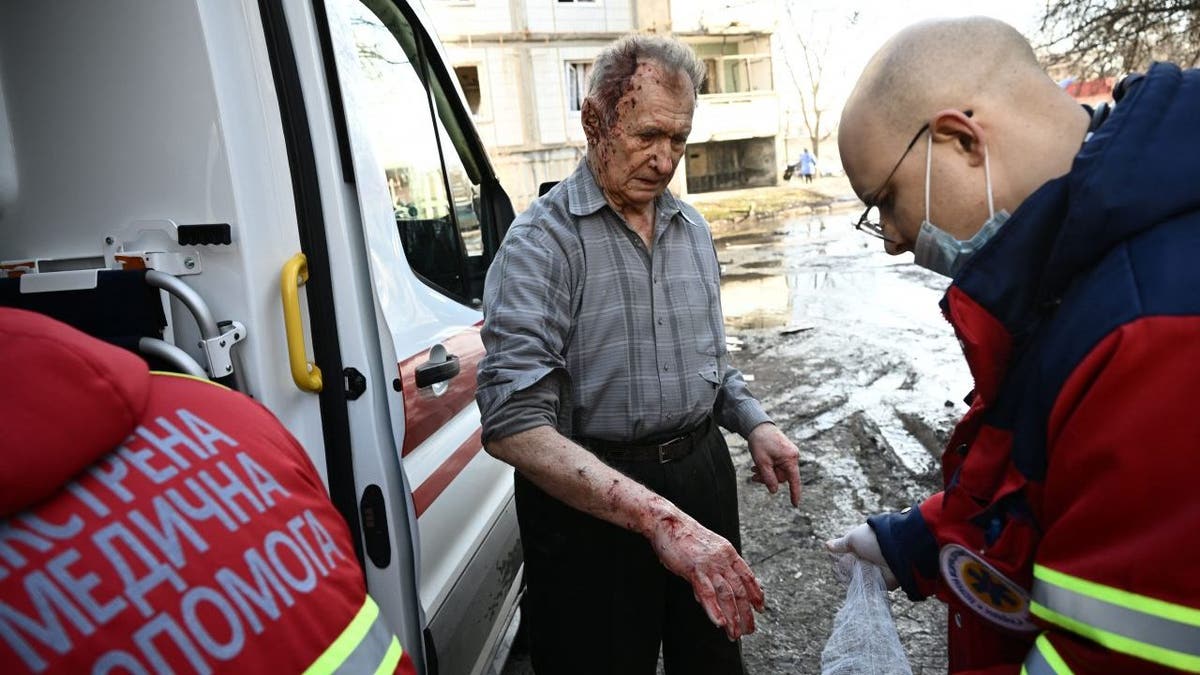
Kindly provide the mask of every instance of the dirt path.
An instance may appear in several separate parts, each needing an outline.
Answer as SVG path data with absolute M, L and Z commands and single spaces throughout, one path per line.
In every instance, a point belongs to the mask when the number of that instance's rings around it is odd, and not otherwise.
M 886 508 L 901 508 L 938 487 L 939 479 L 932 470 L 915 474 L 896 457 L 878 428 L 864 412 L 855 412 L 800 442 L 804 488 L 800 509 L 791 509 L 782 494 L 771 496 L 757 484 L 747 482 L 739 487 L 744 554 L 768 595 L 768 610 L 758 618 L 758 631 L 743 641 L 746 665 L 750 673 L 820 673 L 820 654 L 831 631 L 833 617 L 844 599 L 844 586 L 838 581 L 821 543 L 861 521 L 863 516 Z M 777 352 L 804 347 L 809 338 L 803 333 L 782 341 L 775 335 L 746 335 L 742 365 L 757 372 L 755 390 L 790 437 L 800 439 L 807 435 L 807 423 L 820 416 L 829 401 L 791 402 L 798 383 L 787 370 L 765 367 L 778 362 Z M 912 604 L 899 592 L 892 594 L 893 613 L 914 673 L 945 673 L 944 607 L 935 602 Z M 744 440 L 732 435 L 727 437 L 740 475 L 748 476 L 751 464 Z M 816 371 L 802 378 L 821 376 Z

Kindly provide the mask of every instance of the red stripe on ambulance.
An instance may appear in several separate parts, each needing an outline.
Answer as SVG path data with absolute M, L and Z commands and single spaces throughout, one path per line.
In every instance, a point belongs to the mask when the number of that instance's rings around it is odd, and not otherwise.
M 398 364 L 404 400 L 405 429 L 401 456 L 406 456 L 455 416 L 474 401 L 478 365 L 484 354 L 484 349 L 480 335 L 481 324 L 477 324 L 441 342 L 449 354 L 456 355 L 459 359 L 461 369 L 458 375 L 448 381 L 448 389 L 440 395 L 435 395 L 431 388 L 417 389 L 415 379 L 416 368 L 428 360 L 428 351 L 423 351 Z
M 413 502 L 418 519 L 424 512 L 462 471 L 471 460 L 482 451 L 481 429 L 477 429 L 471 437 L 465 442 L 413 492 Z

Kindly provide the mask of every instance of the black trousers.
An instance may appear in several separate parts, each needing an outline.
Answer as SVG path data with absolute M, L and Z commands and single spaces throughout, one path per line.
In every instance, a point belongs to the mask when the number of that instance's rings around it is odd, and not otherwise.
M 743 675 L 744 671 L 739 643 L 729 641 L 722 630 L 713 625 L 693 595 L 691 585 L 662 566 L 646 538 L 575 510 L 545 493 L 518 473 L 516 479 L 516 505 L 525 559 L 526 594 L 522 606 L 522 621 L 527 623 L 533 665 L 536 675 L 655 674 L 660 644 L 667 674 Z M 687 457 L 665 464 L 649 461 L 608 463 L 669 500 L 706 527 L 725 537 L 741 551 L 735 477 L 727 446 L 715 423 Z

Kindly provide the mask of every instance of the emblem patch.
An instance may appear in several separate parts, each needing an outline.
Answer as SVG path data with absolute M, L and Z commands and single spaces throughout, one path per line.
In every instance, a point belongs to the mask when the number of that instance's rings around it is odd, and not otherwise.
M 940 564 L 942 575 L 950 589 L 969 607 L 976 613 L 991 622 L 1007 629 L 1020 632 L 1036 630 L 1036 625 L 1029 619 L 1029 597 L 1028 593 L 970 550 L 958 544 L 947 544 L 940 552 Z

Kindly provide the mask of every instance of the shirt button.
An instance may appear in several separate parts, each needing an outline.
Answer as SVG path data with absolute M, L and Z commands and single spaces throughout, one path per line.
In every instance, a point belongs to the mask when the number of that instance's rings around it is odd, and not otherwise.
M 663 368 L 664 371 L 669 371 L 669 366 L 664 365 Z
M 660 326 L 664 324 L 664 319 L 660 317 L 657 320 L 658 325 L 660 325 Z

